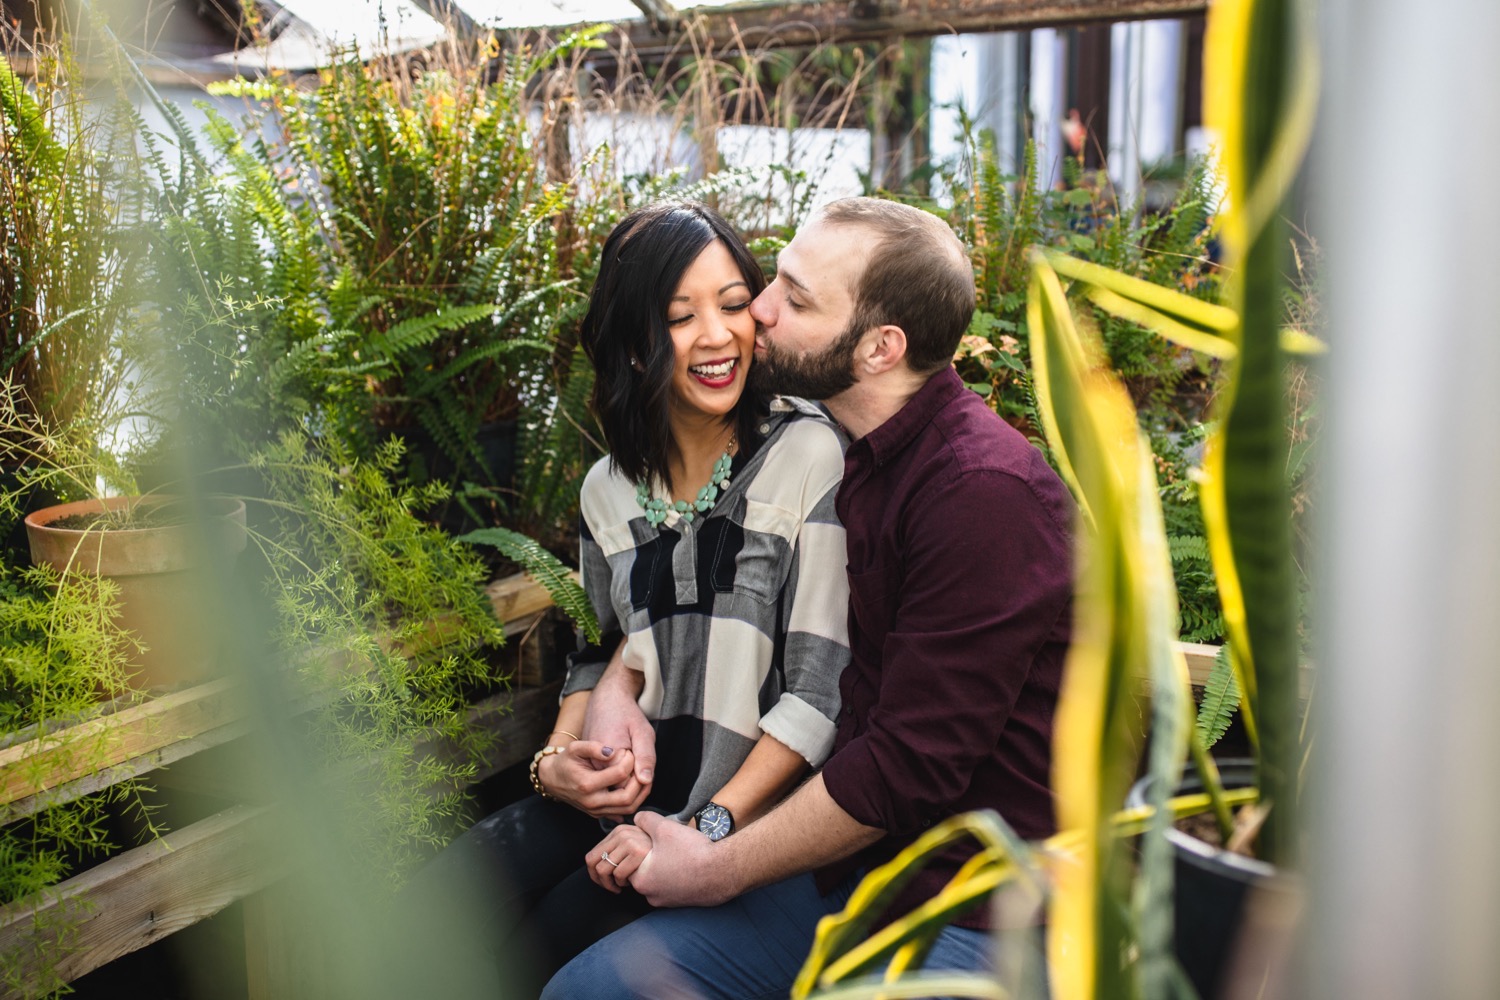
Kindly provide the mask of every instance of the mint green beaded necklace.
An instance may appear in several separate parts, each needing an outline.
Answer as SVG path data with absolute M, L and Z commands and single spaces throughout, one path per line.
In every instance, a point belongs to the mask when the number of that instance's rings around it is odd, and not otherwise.
M 636 499 L 644 510 L 648 523 L 654 527 L 662 524 L 671 512 L 676 512 L 683 521 L 691 523 L 698 514 L 705 514 L 713 508 L 721 490 L 727 489 L 730 483 L 730 472 L 735 441 L 732 437 L 729 447 L 714 464 L 708 482 L 692 501 L 680 500 L 673 502 L 651 496 L 648 484 L 644 481 L 637 484 Z

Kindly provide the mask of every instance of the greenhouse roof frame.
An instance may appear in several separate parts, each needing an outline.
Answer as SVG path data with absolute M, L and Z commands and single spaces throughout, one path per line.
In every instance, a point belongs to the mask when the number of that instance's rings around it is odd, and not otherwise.
M 650 55 L 679 49 L 690 34 L 700 44 L 719 45 L 733 39 L 748 46 L 798 47 L 813 46 L 827 41 L 854 42 L 1052 27 L 1082 23 L 1182 17 L 1206 12 L 1210 0 L 762 0 L 678 10 L 667 0 L 632 0 L 645 19 L 615 21 L 620 35 L 637 54 Z
M 601 37 L 605 47 L 598 53 L 606 60 L 627 51 L 637 58 L 668 58 L 702 50 L 809 48 L 828 42 L 851 43 L 1051 27 L 1088 23 L 1191 16 L 1205 12 L 1211 0 L 691 0 L 626 0 L 612 9 L 624 11 L 633 6 L 641 15 L 604 20 L 615 28 Z M 152 80 L 206 83 L 216 79 L 258 75 L 274 68 L 303 72 L 317 67 L 334 39 L 316 16 L 320 0 L 278 0 L 272 20 L 282 31 L 268 46 L 238 47 L 213 53 L 170 50 L 138 57 L 142 68 Z M 577 27 L 599 23 L 598 19 L 561 20 L 545 25 L 507 25 L 490 0 L 365 0 L 392 15 L 402 12 L 411 25 L 406 38 L 388 36 L 383 43 L 399 50 L 424 47 L 448 32 L 468 40 L 496 33 L 521 44 L 539 44 Z M 590 0 L 553 0 L 557 14 L 588 12 Z M 30 64 L 24 52 L 7 52 L 16 68 L 26 75 Z M 187 17 L 179 7 L 170 8 L 168 16 Z M 265 2 L 261 0 L 232 0 L 233 5 Z M 0 0 L 0 9 L 10 10 L 9 0 Z M 353 31 L 356 26 L 340 23 L 339 28 Z M 360 0 L 340 0 L 346 8 Z

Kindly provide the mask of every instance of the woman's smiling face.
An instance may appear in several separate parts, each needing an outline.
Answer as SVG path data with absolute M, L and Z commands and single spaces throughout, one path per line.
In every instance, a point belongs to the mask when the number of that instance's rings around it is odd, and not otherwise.
M 707 245 L 684 273 L 668 305 L 666 320 L 674 345 L 674 367 L 672 379 L 673 414 L 688 418 L 725 417 L 733 410 L 743 392 L 754 349 L 755 323 L 748 312 L 753 293 L 728 249 L 717 239 Z

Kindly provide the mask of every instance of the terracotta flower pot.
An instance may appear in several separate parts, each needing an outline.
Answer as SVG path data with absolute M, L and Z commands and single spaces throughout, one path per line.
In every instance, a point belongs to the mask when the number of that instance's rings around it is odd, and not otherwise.
M 219 619 L 226 611 L 218 597 L 222 588 L 212 574 L 230 565 L 247 544 L 245 503 L 237 499 L 209 500 L 207 521 L 122 529 L 109 526 L 59 527 L 54 523 L 74 515 L 91 515 L 131 508 L 141 504 L 162 505 L 172 499 L 131 497 L 88 500 L 49 507 L 30 514 L 25 520 L 33 564 L 49 566 L 61 573 L 89 574 L 112 579 L 118 586 L 119 625 L 136 636 L 145 648 L 128 663 L 133 687 L 145 689 L 171 688 L 208 680 L 215 675 L 217 637 L 225 632 Z

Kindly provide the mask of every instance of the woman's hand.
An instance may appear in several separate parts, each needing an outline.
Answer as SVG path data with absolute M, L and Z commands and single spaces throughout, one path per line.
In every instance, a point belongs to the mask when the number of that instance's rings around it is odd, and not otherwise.
M 567 745 L 562 752 L 546 756 L 538 763 L 538 776 L 548 794 L 595 818 L 628 818 L 641 806 L 649 791 L 649 785 L 643 785 L 635 778 L 635 758 L 629 750 L 612 748 L 596 741 L 576 740 Z
M 586 856 L 586 869 L 594 882 L 609 891 L 618 894 L 629 882 L 631 876 L 640 866 L 651 849 L 652 839 L 636 826 L 620 825 L 615 828 L 593 849 Z

